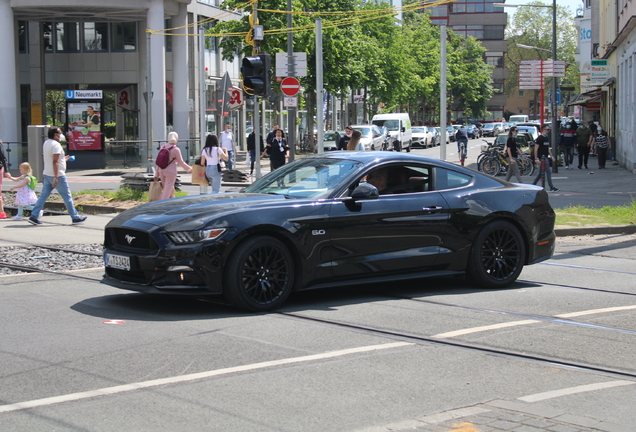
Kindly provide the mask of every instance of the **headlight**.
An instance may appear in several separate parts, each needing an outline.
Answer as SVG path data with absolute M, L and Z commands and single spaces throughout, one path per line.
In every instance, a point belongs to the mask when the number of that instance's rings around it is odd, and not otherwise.
M 214 240 L 224 233 L 226 229 L 207 229 L 209 230 L 186 231 L 175 232 L 171 232 L 166 234 L 174 244 L 182 244 L 195 243 L 197 242 Z

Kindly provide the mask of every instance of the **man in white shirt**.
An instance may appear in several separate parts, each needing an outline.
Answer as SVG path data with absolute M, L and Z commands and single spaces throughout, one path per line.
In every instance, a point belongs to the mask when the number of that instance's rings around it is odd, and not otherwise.
M 43 188 L 28 220 L 33 225 L 43 225 L 40 220 L 43 207 L 53 189 L 56 189 L 64 201 L 67 210 L 72 219 L 72 225 L 83 223 L 88 218 L 85 216 L 80 216 L 74 206 L 70 189 L 65 175 L 66 163 L 70 156 L 65 156 L 64 151 L 59 142 L 63 137 L 61 129 L 57 127 L 50 127 L 48 133 L 48 138 L 43 145 L 43 160 L 44 164 L 43 175 Z
M 233 169 L 234 161 L 234 151 L 233 134 L 231 130 L 231 125 L 226 123 L 225 131 L 220 134 L 220 138 L 221 146 L 227 150 L 228 156 L 228 169 L 231 170 Z

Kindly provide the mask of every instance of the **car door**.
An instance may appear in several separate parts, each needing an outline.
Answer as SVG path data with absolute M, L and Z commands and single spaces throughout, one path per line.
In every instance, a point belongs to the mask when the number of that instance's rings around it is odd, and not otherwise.
M 393 274 L 420 272 L 432 269 L 436 263 L 446 230 L 449 216 L 447 203 L 439 192 L 429 191 L 432 167 L 411 164 L 407 166 L 392 165 L 386 168 L 392 173 L 402 169 L 409 173 L 402 181 L 406 184 L 412 183 L 417 185 L 406 192 L 396 189 L 401 184 L 392 185 L 390 181 L 388 189 L 394 189 L 374 199 L 368 199 L 355 202 L 345 200 L 335 201 L 330 210 L 329 228 L 331 260 L 333 275 L 336 280 L 362 278 Z M 364 183 L 364 176 L 359 180 Z

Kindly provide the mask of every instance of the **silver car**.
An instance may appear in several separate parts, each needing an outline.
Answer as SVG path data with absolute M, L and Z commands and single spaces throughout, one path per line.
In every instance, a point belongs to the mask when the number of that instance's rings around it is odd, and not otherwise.
M 378 126 L 371 124 L 365 125 L 353 125 L 350 127 L 354 130 L 360 131 L 362 135 L 360 142 L 361 142 L 366 150 L 381 150 L 384 138 L 382 132 Z
M 434 146 L 433 137 L 434 135 L 432 130 L 426 126 L 416 126 L 412 128 L 412 145 L 416 147 L 428 148 L 430 146 Z

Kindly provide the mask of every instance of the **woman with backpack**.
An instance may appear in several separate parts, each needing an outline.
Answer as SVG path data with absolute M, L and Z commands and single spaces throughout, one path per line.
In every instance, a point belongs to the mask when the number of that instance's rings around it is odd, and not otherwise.
M 228 149 L 219 146 L 218 136 L 209 133 L 206 138 L 206 142 L 201 154 L 201 164 L 206 166 L 206 176 L 212 187 L 212 194 L 219 193 L 221 185 L 221 170 L 222 172 L 221 162 L 229 159 Z
M 186 163 L 182 158 L 181 151 L 177 145 L 178 139 L 178 135 L 175 131 L 168 133 L 168 142 L 163 144 L 157 157 L 155 174 L 154 179 L 156 181 L 160 179 L 162 184 L 163 190 L 158 200 L 161 200 L 175 197 L 175 184 L 177 177 L 177 165 L 181 165 L 189 174 L 192 170 L 191 166 Z
M 12 218 L 12 220 L 19 221 L 23 220 L 22 216 L 24 207 L 32 211 L 34 205 L 37 201 L 37 197 L 34 191 L 37 180 L 31 175 L 32 171 L 29 162 L 25 162 L 19 165 L 20 177 L 15 178 L 7 174 L 7 178 L 18 183 L 19 184 L 10 188 L 11 191 L 16 190 L 15 204 L 17 205 L 17 215 Z

